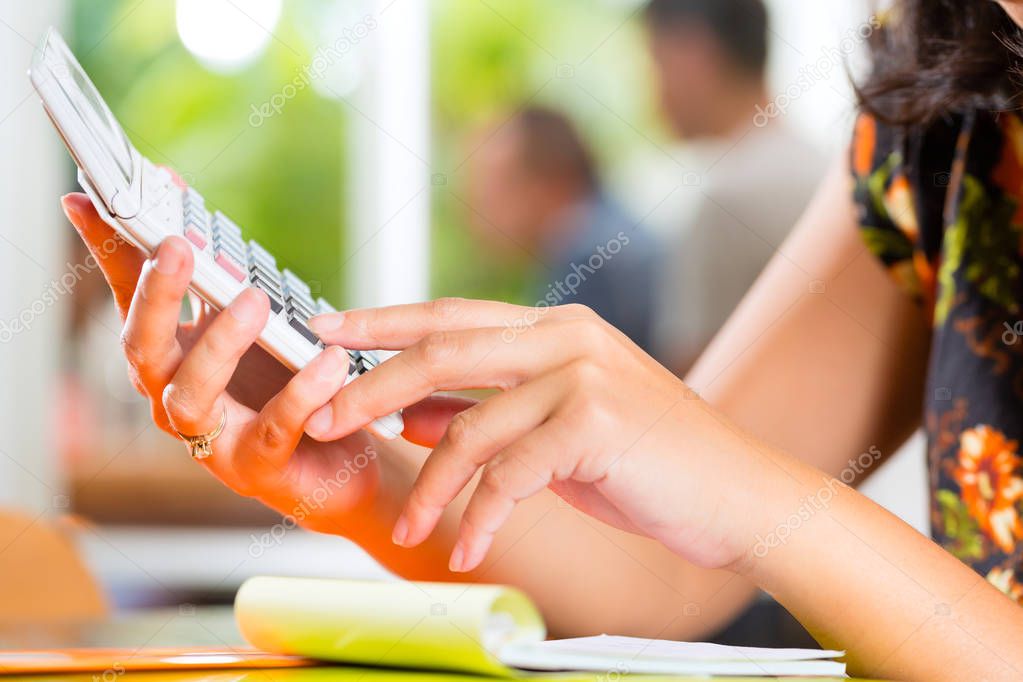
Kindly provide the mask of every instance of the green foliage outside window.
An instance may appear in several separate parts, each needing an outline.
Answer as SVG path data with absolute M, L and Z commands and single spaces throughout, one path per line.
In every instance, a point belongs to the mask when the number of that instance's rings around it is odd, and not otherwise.
M 326 0 L 288 1 L 267 51 L 241 71 L 227 75 L 213 73 L 197 62 L 178 40 L 172 1 L 95 0 L 70 3 L 71 45 L 139 149 L 153 161 L 173 167 L 193 183 L 214 206 L 223 210 L 278 256 L 280 262 L 320 285 L 324 296 L 344 304 L 345 274 L 339 267 L 345 255 L 345 183 L 347 170 L 346 105 L 306 87 L 289 100 L 284 111 L 255 127 L 249 123 L 253 107 L 265 102 L 310 63 L 316 47 L 309 28 L 326 6 Z M 530 268 L 483 251 L 465 229 L 467 209 L 464 204 L 465 134 L 484 120 L 528 102 L 556 105 L 572 114 L 609 167 L 636 141 L 635 127 L 651 127 L 641 39 L 633 14 L 635 3 L 588 0 L 432 0 L 433 167 L 449 179 L 433 191 L 432 294 L 524 300 Z M 571 64 L 570 78 L 557 70 Z
M 250 124 L 251 107 L 265 102 L 310 62 L 312 49 L 298 29 L 297 3 L 287 3 L 274 39 L 260 57 L 241 71 L 227 76 L 210 72 L 192 57 L 177 38 L 173 3 L 114 0 L 71 3 L 72 48 L 140 151 L 156 163 L 170 166 L 190 180 L 212 205 L 224 211 L 275 254 L 282 263 L 319 284 L 325 297 L 342 302 L 345 277 L 338 269 L 343 249 L 345 215 L 343 201 L 345 141 L 343 105 L 307 88 L 298 92 L 282 112 L 255 127 Z

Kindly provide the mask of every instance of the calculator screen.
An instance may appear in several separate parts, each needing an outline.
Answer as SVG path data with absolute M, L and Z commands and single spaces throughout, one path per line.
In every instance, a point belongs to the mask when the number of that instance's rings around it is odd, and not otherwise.
M 82 122 L 116 165 L 127 184 L 131 184 L 133 166 L 129 143 L 121 128 L 91 81 L 78 62 L 62 41 L 46 40 L 44 60 L 61 89 L 82 120 Z

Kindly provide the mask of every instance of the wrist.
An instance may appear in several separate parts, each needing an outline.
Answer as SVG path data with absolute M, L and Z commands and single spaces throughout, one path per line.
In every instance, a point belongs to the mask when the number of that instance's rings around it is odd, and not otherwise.
M 753 569 L 754 550 L 761 539 L 772 543 L 772 533 L 798 504 L 803 474 L 799 463 L 754 438 L 702 401 L 684 403 L 648 435 L 649 439 L 636 448 L 638 458 L 623 458 L 626 489 L 663 490 L 661 495 L 647 495 L 660 502 L 648 514 L 659 519 L 651 535 L 691 562 L 709 568 L 725 568 L 743 576 Z M 676 504 L 680 490 L 689 504 Z
M 758 487 L 762 492 L 757 509 L 751 510 L 749 527 L 744 542 L 744 551 L 730 569 L 768 591 L 779 571 L 790 572 L 793 560 L 792 553 L 810 545 L 818 527 L 838 498 L 853 492 L 846 484 L 783 453 L 771 452 L 766 457 L 767 466 L 762 469 Z

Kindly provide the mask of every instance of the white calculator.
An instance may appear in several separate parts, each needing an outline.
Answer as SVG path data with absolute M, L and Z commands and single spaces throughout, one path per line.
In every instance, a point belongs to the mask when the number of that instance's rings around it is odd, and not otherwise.
M 306 324 L 311 316 L 335 310 L 322 298 L 313 299 L 309 285 L 288 269 L 279 270 L 274 257 L 255 241 L 243 239 L 242 230 L 222 212 L 207 210 L 203 197 L 194 188 L 183 186 L 166 170 L 156 166 L 136 150 L 58 32 L 50 27 L 34 57 L 30 77 L 44 107 L 78 167 L 78 181 L 92 201 L 100 216 L 128 241 L 151 255 L 166 236 L 182 235 L 193 248 L 195 265 L 190 289 L 217 310 L 223 309 L 246 287 L 257 287 L 266 293 L 271 303 L 271 316 L 259 337 L 259 344 L 294 372 L 300 369 L 319 354 L 325 346 Z M 351 360 L 346 384 L 380 364 L 382 357 L 377 351 L 348 351 Z M 399 412 L 377 419 L 367 429 L 380 437 L 392 439 L 401 434 L 404 424 Z

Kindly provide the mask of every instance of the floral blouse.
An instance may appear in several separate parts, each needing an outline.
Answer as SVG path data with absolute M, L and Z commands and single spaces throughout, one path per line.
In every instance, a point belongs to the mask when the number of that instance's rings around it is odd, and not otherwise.
M 1023 605 L 1023 460 L 1019 454 L 1023 434 L 1023 122 L 1016 113 L 995 113 L 977 110 L 948 116 L 924 129 L 904 129 L 884 125 L 865 113 L 858 118 L 850 156 L 860 228 L 867 246 L 881 260 L 898 284 L 924 307 L 932 323 L 932 341 L 924 408 L 928 447 L 932 533 L 935 540 Z

